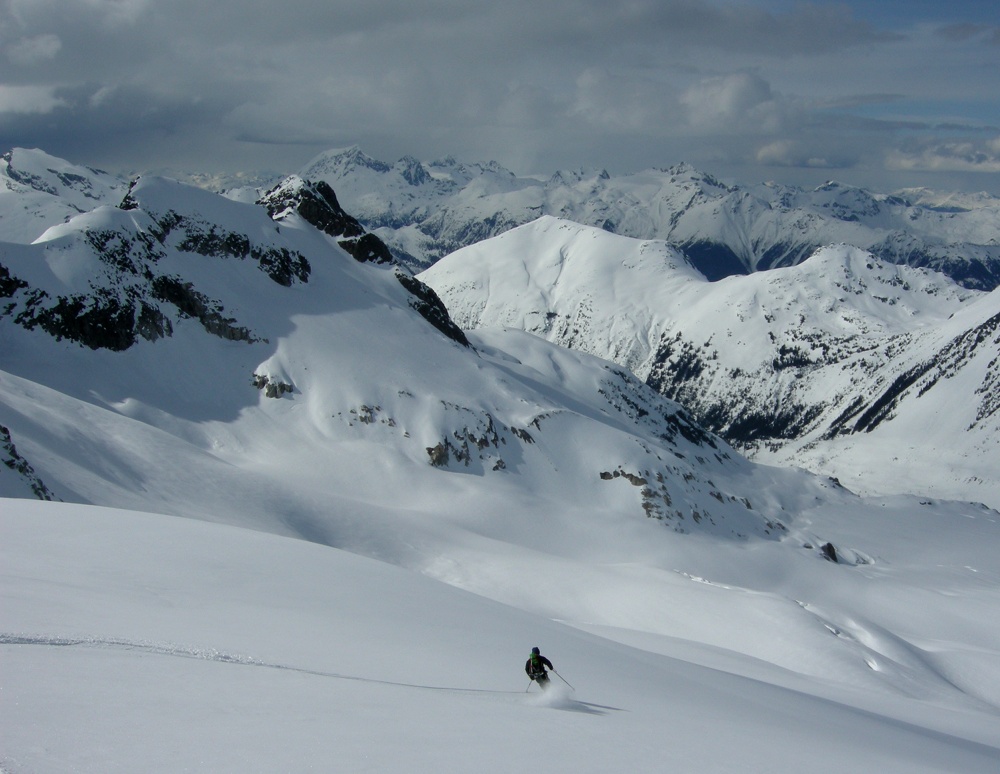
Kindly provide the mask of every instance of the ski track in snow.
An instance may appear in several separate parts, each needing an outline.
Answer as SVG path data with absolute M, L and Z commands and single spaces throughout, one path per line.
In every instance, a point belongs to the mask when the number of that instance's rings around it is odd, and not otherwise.
M 119 638 L 79 637 L 0 633 L 0 645 L 58 647 L 81 647 L 135 651 L 157 655 L 257 667 L 335 679 L 346 680 L 414 689 L 491 696 L 521 696 L 521 692 L 413 684 L 311 669 L 263 661 L 250 656 L 227 653 L 215 649 L 193 648 L 170 644 L 136 641 Z M 544 694 L 530 694 L 530 703 L 536 706 L 600 715 L 606 714 L 610 711 L 623 711 L 619 708 L 578 701 L 569 697 L 564 690 L 549 690 Z

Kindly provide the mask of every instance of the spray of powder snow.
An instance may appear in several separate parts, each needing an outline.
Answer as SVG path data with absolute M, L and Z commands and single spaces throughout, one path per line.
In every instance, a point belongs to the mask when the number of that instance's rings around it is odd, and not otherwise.
M 578 710 L 581 705 L 571 697 L 571 690 L 568 686 L 550 683 L 547 687 L 531 695 L 530 703 L 534 706 L 556 709 L 569 710 Z

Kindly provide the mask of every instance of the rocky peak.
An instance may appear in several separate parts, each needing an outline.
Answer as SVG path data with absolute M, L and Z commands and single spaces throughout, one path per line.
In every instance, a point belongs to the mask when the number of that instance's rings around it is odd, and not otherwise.
M 347 148 L 328 151 L 315 158 L 307 167 L 310 171 L 309 178 L 316 178 L 326 174 L 343 175 L 353 173 L 361 169 L 366 169 L 379 173 L 386 173 L 392 170 L 392 166 L 367 155 L 356 145 Z
M 343 210 L 332 187 L 324 181 L 314 182 L 304 180 L 296 176 L 292 176 L 271 189 L 258 201 L 273 219 L 281 220 L 291 212 L 296 212 L 305 220 L 328 235 L 336 237 L 359 237 L 365 233 L 365 229 L 358 221 Z
M 432 177 L 418 160 L 411 156 L 405 156 L 397 162 L 396 169 L 398 169 L 402 178 L 411 185 L 418 186 L 433 181 Z

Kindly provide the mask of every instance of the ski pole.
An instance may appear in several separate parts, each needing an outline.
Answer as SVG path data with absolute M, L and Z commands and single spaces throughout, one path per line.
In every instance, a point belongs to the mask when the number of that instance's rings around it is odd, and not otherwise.
M 574 686 L 573 686 L 554 669 L 552 671 L 559 676 L 562 681 L 568 685 L 571 689 L 575 690 Z
M 533 681 L 530 677 L 528 685 L 525 690 L 526 693 L 530 691 L 529 690 L 532 684 Z

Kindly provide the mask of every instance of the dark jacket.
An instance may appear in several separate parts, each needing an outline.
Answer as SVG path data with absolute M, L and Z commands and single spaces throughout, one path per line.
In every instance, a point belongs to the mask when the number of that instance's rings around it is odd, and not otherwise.
M 537 676 L 546 676 L 546 668 L 554 670 L 552 663 L 546 657 L 539 655 L 538 656 L 532 655 L 527 661 L 525 665 L 525 672 L 534 680 Z M 536 663 L 532 662 L 537 659 Z

